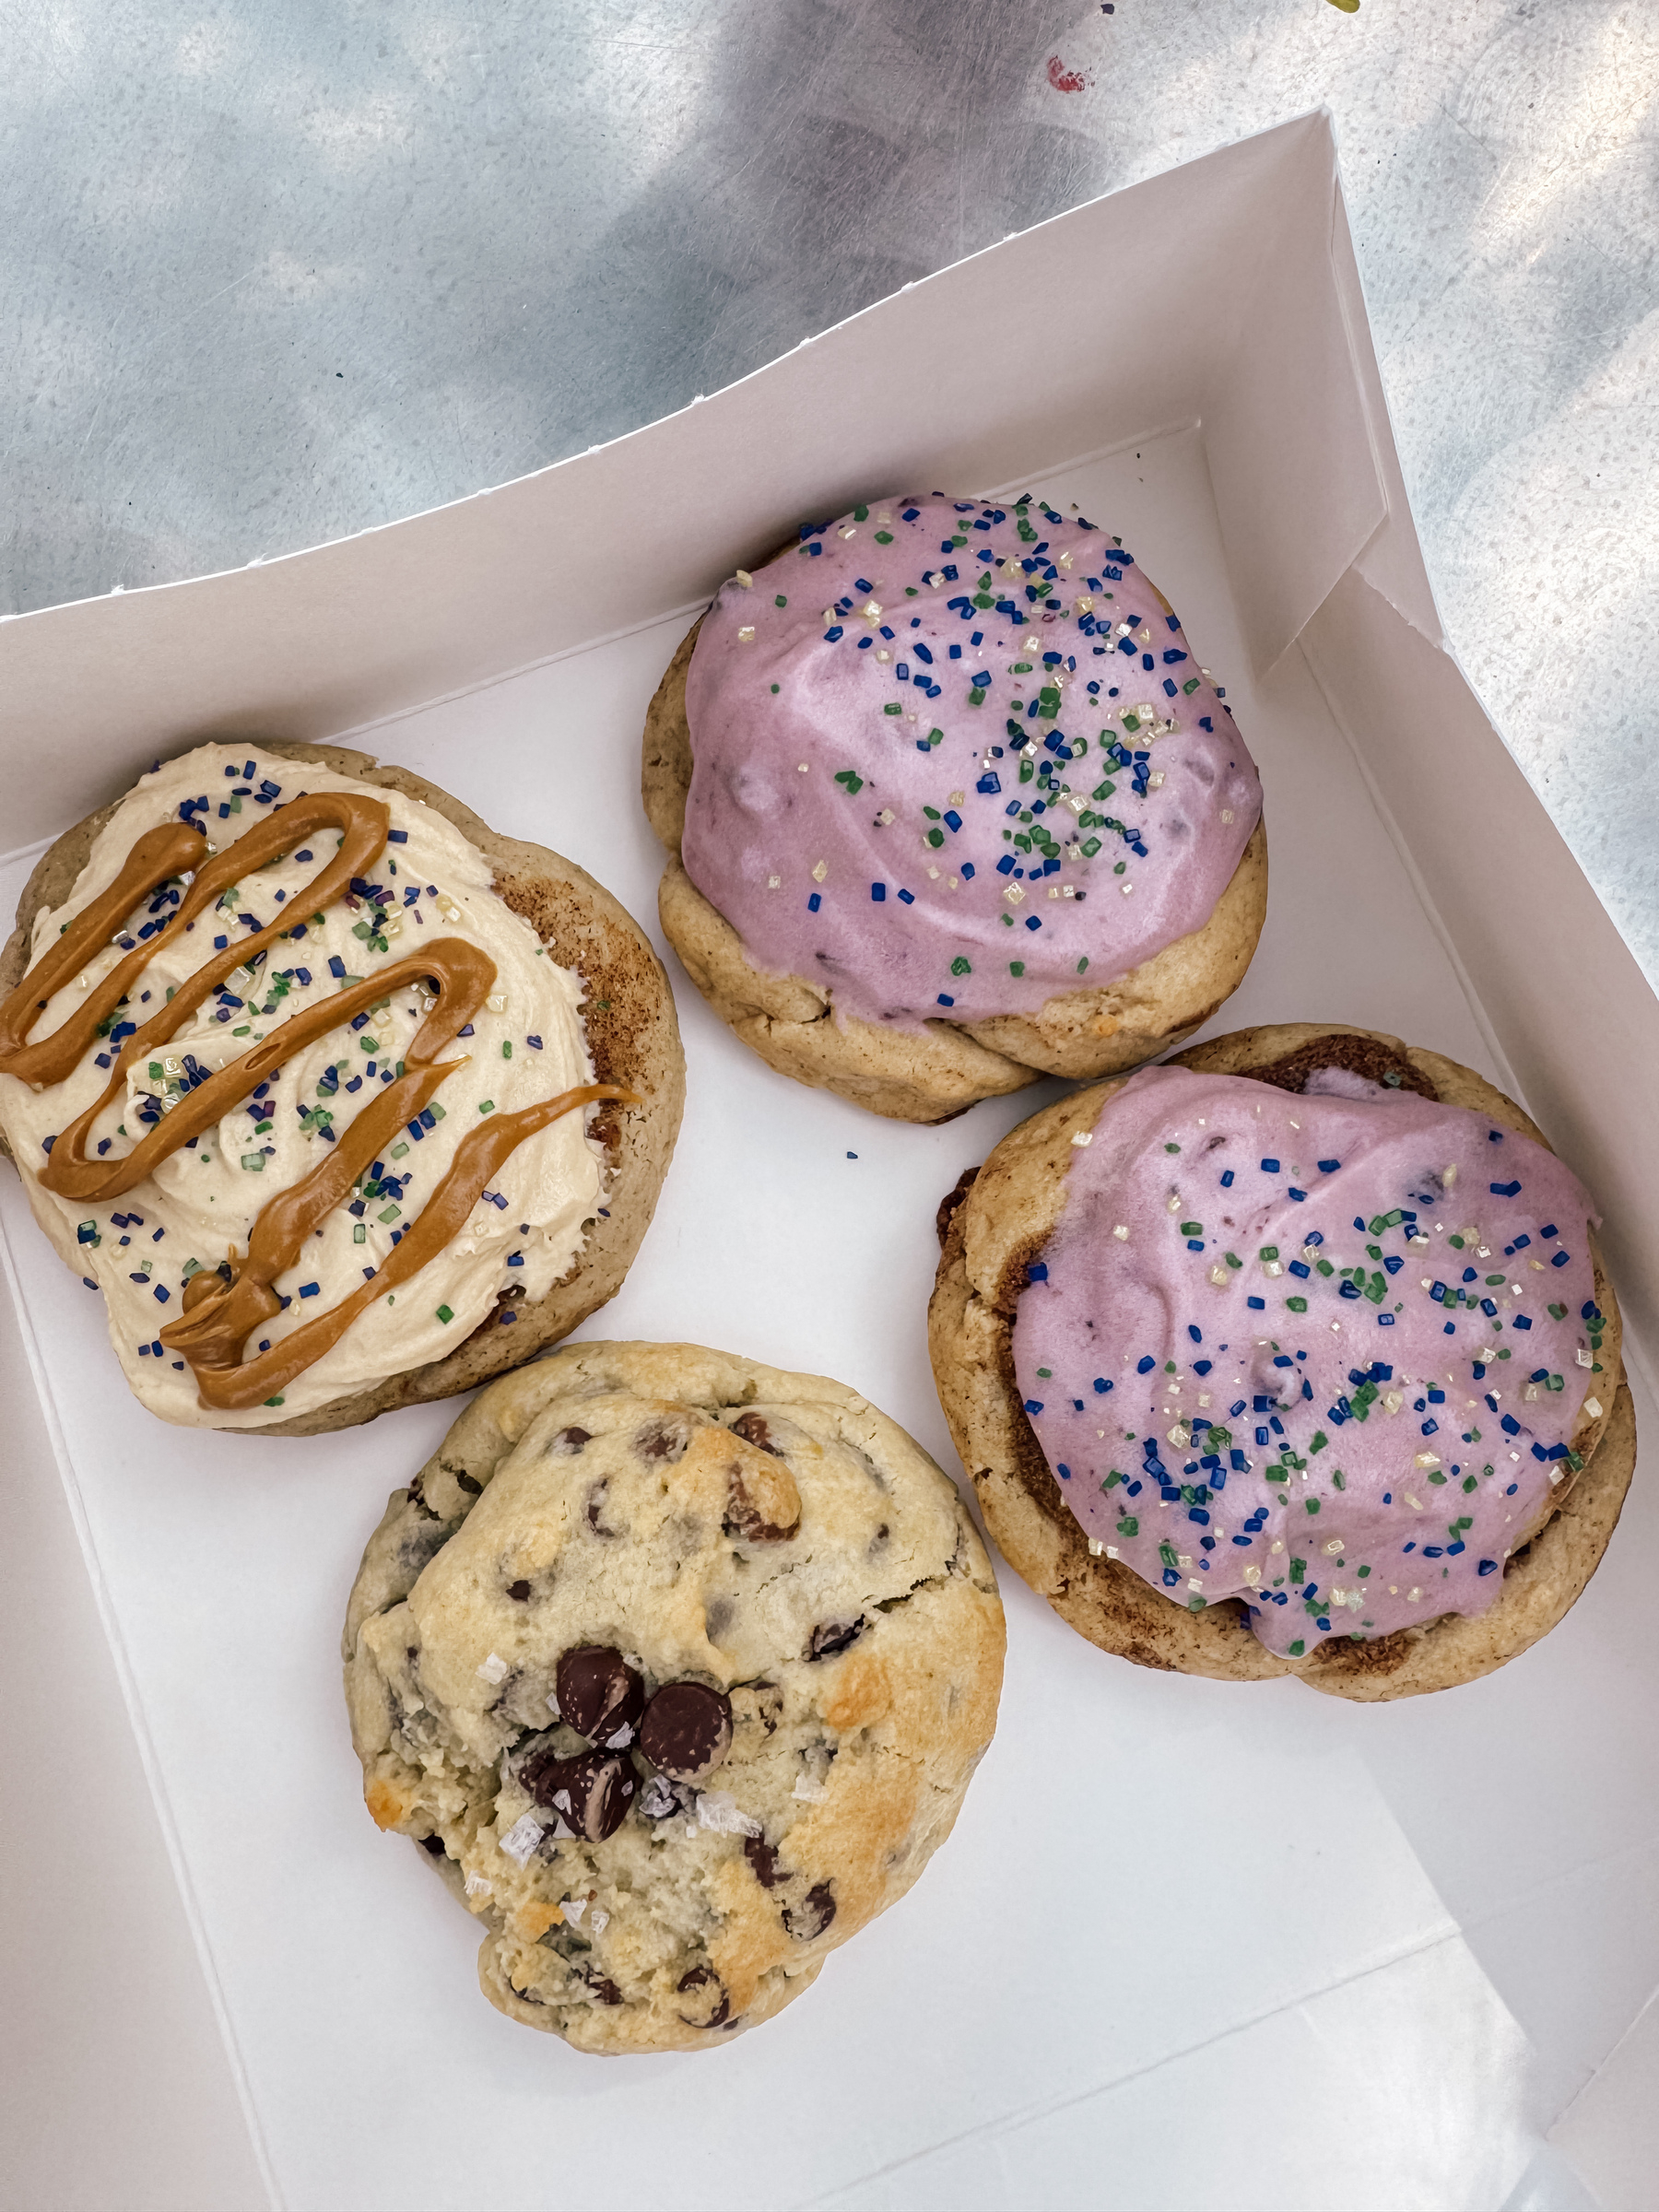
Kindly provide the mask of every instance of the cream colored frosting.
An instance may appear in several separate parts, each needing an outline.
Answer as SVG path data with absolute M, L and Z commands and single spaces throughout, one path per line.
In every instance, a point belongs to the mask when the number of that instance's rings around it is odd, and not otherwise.
M 219 850 L 266 817 L 269 803 L 323 791 L 367 793 L 389 806 L 393 835 L 368 880 L 391 891 L 379 953 L 366 940 L 372 904 L 343 902 L 315 924 L 306 894 L 335 850 L 335 831 L 255 872 L 239 887 L 238 907 L 162 936 L 119 1018 L 145 1020 L 249 913 L 265 925 L 286 907 L 304 932 L 274 947 L 253 979 L 239 969 L 227 988 L 245 1004 L 206 1008 L 167 1046 L 167 1063 L 145 1063 L 130 1074 L 126 1099 L 95 1125 L 114 1159 L 140 1135 L 142 1093 L 174 1098 L 186 1055 L 212 1073 L 344 986 L 329 961 L 365 982 L 418 951 L 423 936 L 462 937 L 480 947 L 498 970 L 495 989 L 452 1056 L 469 1055 L 437 1092 L 433 1124 L 417 1143 L 406 1129 L 379 1159 L 405 1190 L 337 1210 L 274 1288 L 293 1303 L 258 1333 L 250 1351 L 335 1304 L 384 1260 L 443 1176 L 485 1104 L 508 1112 L 592 1080 L 577 975 L 553 962 L 531 928 L 493 892 L 491 864 L 446 819 L 417 800 L 246 747 L 205 746 L 142 778 L 102 830 L 66 903 L 35 916 L 30 962 L 118 876 L 137 838 L 203 797 L 194 816 Z M 108 1076 L 99 1041 L 65 1082 L 40 1090 L 0 1073 L 0 1119 L 39 1221 L 65 1262 L 105 1294 L 112 1340 L 131 1386 L 149 1410 L 176 1424 L 253 1429 L 286 1420 L 455 1350 L 511 1286 L 535 1300 L 567 1272 L 604 1197 L 603 1151 L 585 1135 L 586 1115 L 568 1114 L 518 1146 L 493 1182 L 463 1232 L 410 1281 L 377 1302 L 271 1406 L 212 1415 L 199 1406 L 191 1371 L 159 1342 L 160 1328 L 179 1316 L 187 1275 L 244 1251 L 260 1208 L 315 1167 L 325 1125 L 342 1133 L 401 1062 L 422 1018 L 424 992 L 403 989 L 355 1033 L 342 1024 L 285 1061 L 257 1115 L 245 1101 L 121 1199 L 90 1207 L 41 1188 L 45 1143 L 97 1099 Z M 124 954 L 111 944 L 47 1004 L 29 1034 L 45 1038 Z M 286 971 L 290 982 L 268 1017 L 274 977 Z M 330 1067 L 339 1069 L 336 1090 L 318 1090 Z M 132 921 L 135 932 L 157 901 L 146 900 Z

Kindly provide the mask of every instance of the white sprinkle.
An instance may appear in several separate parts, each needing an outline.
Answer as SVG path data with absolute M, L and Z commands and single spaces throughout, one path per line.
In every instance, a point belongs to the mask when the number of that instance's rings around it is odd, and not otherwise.
M 767 888 L 775 889 L 781 887 L 781 877 L 773 875 L 769 877 Z
M 760 1823 L 739 1808 L 732 1793 L 728 1791 L 703 1792 L 697 1796 L 697 1823 L 700 1828 L 718 1833 L 759 1836 L 762 1831 Z
M 1259 1584 L 1261 1578 L 1261 1569 L 1254 1565 L 1247 1565 L 1242 1571 L 1243 1579 L 1247 1585 L 1253 1588 Z
M 1442 1189 L 1451 1190 L 1456 1182 L 1458 1171 L 1454 1164 L 1447 1167 L 1441 1171 L 1441 1182 Z
M 814 866 L 811 872 L 813 880 L 820 884 L 827 878 L 828 871 L 827 860 L 820 859 Z
M 1089 1556 L 1098 1558 L 1102 1555 L 1104 1547 L 1103 1543 L 1099 1539 L 1091 1537 L 1087 1540 Z
M 827 1785 L 820 1778 L 803 1772 L 796 1779 L 791 1794 L 794 1799 L 811 1803 L 822 1802 L 828 1795 Z
M 1149 789 L 1156 789 L 1161 787 L 1165 780 L 1164 771 L 1155 771 L 1148 775 L 1147 783 Z
M 521 1867 L 524 1866 L 540 1843 L 544 1831 L 541 1824 L 533 1814 L 525 1812 L 500 1840 L 500 1849 Z
M 741 626 L 738 630 L 737 635 L 739 641 L 753 641 L 756 632 L 754 626 Z
M 1593 1368 L 1593 1362 L 1592 1354 L 1581 1347 L 1576 1350 L 1575 1357 L 1578 1365 L 1584 1368 Z
M 1601 1418 L 1603 1409 L 1599 1401 L 1594 1396 L 1587 1396 L 1583 1402 L 1583 1410 L 1594 1419 Z
M 469 1871 L 465 1877 L 465 1892 L 469 1898 L 480 1895 L 488 1896 L 493 1894 L 492 1885 L 484 1877 L 475 1871 Z
M 1078 1131 L 1073 1133 L 1070 1141 L 1073 1146 L 1078 1148 L 1087 1148 L 1092 1142 L 1092 1131 Z
M 1118 1225 L 1113 1228 L 1112 1234 L 1115 1240 L 1122 1241 L 1128 1241 L 1130 1234 L 1127 1225 Z
M 1120 887 L 1122 891 L 1123 895 L 1127 896 L 1131 895 L 1134 888 L 1132 883 L 1125 882 Z
M 1216 1264 L 1208 1272 L 1208 1280 L 1217 1287 L 1225 1287 L 1229 1280 L 1229 1271 L 1221 1264 Z
M 1324 1549 L 1326 1556 L 1335 1558 L 1342 1554 L 1346 1548 L 1346 1541 L 1337 1536 L 1325 1543 Z
M 1120 1556 L 1118 1547 L 1108 1544 L 1105 1547 L 1105 1556 L 1111 1559 L 1117 1559 Z M 1100 1432 L 1102 1436 L 1104 1431 Z
M 1005 900 L 1011 905 L 1017 905 L 1023 901 L 1026 894 L 1023 887 L 1018 884 L 1007 886 L 1004 893 Z
M 595 1908 L 593 1912 L 590 1924 L 590 1927 L 594 1934 L 601 1934 L 608 1924 L 610 1915 L 601 1909 Z
M 507 1663 L 492 1651 L 476 1670 L 477 1676 L 493 1686 L 499 1686 L 510 1670 Z
M 562 1900 L 562 1909 L 566 1921 L 572 1925 L 579 1925 L 588 1908 L 589 1900 L 585 1897 L 572 1897 Z
M 856 533 L 856 526 L 849 526 L 839 533 L 840 536 L 844 540 L 850 540 Z
M 753 578 L 750 573 L 741 569 L 737 569 L 735 572 L 735 578 L 740 587 L 747 590 L 752 588 Z

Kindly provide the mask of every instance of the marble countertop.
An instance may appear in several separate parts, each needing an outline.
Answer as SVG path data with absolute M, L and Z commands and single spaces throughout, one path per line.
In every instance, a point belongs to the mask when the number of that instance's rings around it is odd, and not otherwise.
M 1659 782 L 1650 735 L 1659 712 L 1659 12 L 1624 0 L 500 0 L 488 11 L 426 0 L 265 7 L 147 0 L 0 0 L 8 64 L 0 83 L 0 358 L 6 385 L 0 482 L 0 611 L 17 611 L 241 565 L 385 522 L 537 468 L 716 389 L 847 313 L 1018 229 L 1324 102 L 1335 117 L 1351 219 L 1406 476 L 1448 631 L 1476 687 L 1650 975 L 1659 975 Z

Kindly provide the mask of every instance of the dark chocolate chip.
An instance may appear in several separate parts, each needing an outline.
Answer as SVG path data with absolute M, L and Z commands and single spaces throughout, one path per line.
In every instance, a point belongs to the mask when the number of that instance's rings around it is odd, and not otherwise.
M 510 1599 L 519 1602 L 527 1602 L 531 1595 L 531 1583 L 527 1581 L 520 1579 L 508 1586 L 507 1593 Z
M 631 1732 L 638 1724 L 644 1703 L 643 1681 L 613 1646 L 589 1645 L 568 1650 L 559 1660 L 556 1674 L 556 1692 L 559 1715 L 576 1732 L 594 1742 L 619 1749 L 611 1740 L 622 1730 Z
M 627 1755 L 595 1750 L 564 1759 L 546 1752 L 526 1762 L 517 1772 L 520 1783 L 539 1806 L 557 1814 L 576 1836 L 592 1842 L 606 1840 L 620 1827 L 638 1788 L 637 1778 Z
M 591 1433 L 577 1426 L 570 1426 L 556 1433 L 546 1448 L 547 1455 L 576 1455 L 591 1439 Z
M 806 1656 L 809 1661 L 818 1661 L 835 1656 L 847 1650 L 862 1632 L 865 1625 L 865 1617 L 861 1616 L 852 1622 L 829 1622 L 820 1624 L 813 1630 Z
M 694 1682 L 676 1682 L 662 1687 L 646 1706 L 641 1728 L 640 1747 L 653 1766 L 677 1782 L 698 1783 L 720 1765 L 731 1747 L 733 1728 L 730 1700 L 722 1693 Z
M 683 1429 L 658 1421 L 639 1431 L 634 1440 L 634 1450 L 645 1458 L 673 1462 L 682 1456 L 688 1448 L 688 1439 Z
M 679 2017 L 689 2025 L 712 2030 L 725 2025 L 730 2017 L 730 1999 L 718 1977 L 708 1966 L 699 1966 L 688 1971 L 676 1986 L 680 1994 L 708 1988 L 711 1995 L 717 1990 L 720 1997 L 712 2013 L 700 2019 L 684 2012 Z
M 618 1532 L 606 1524 L 602 1518 L 607 1493 L 608 1483 L 602 1479 L 593 1485 L 589 1492 L 586 1506 L 586 1517 L 590 1526 L 597 1535 L 607 1540 L 613 1540 Z
M 610 2006 L 620 2005 L 623 2001 L 622 1994 L 613 1981 L 590 1974 L 585 1977 L 588 1985 L 599 2004 Z
M 454 1478 L 458 1486 L 463 1491 L 475 1496 L 481 1495 L 482 1485 L 469 1475 L 464 1472 L 455 1472 Z
M 750 1837 L 746 1839 L 744 1845 L 745 1855 L 762 1888 L 771 1890 L 789 1877 L 778 1871 L 778 1849 L 759 1838 Z
M 437 1833 L 419 1839 L 420 1847 L 435 1857 L 446 1855 L 446 1847 L 442 1837 Z
M 732 1430 L 752 1445 L 775 1456 L 782 1456 L 780 1448 L 771 1441 L 770 1430 L 763 1417 L 752 1410 L 743 1414 L 731 1423 Z
M 823 1933 L 833 1922 L 836 1912 L 835 1901 L 829 1883 L 820 1883 L 810 1888 L 801 1905 L 784 1909 L 782 1915 L 784 1925 L 792 1936 L 802 1941 L 811 1941 Z

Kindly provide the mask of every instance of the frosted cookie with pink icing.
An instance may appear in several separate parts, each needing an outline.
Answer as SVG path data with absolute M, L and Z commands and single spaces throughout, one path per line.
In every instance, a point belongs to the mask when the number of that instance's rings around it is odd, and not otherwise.
M 1242 978 L 1265 916 L 1266 869 L 1260 780 L 1224 695 L 1132 553 L 1093 524 L 1029 498 L 1006 503 L 928 496 L 863 503 L 725 583 L 665 676 L 646 727 L 643 786 L 647 810 L 670 855 L 659 899 L 665 931 L 696 982 L 732 1027 L 775 1068 L 899 1118 L 933 1121 L 1052 1073 L 1081 1077 L 1123 1071 L 1164 1052 L 1214 1012 Z
M 1545 1633 L 1579 1595 L 1614 1525 L 1634 1460 L 1634 1424 L 1621 1374 L 1618 1309 L 1595 1253 L 1592 1199 L 1521 1111 L 1467 1068 L 1371 1032 L 1297 1027 L 1246 1031 L 1069 1099 L 1017 1129 L 948 1201 L 929 1334 L 942 1403 L 992 1530 L 1012 1564 L 1092 1641 L 1143 1664 L 1235 1679 L 1296 1672 L 1315 1688 L 1369 1700 L 1441 1688 L 1490 1670 Z

